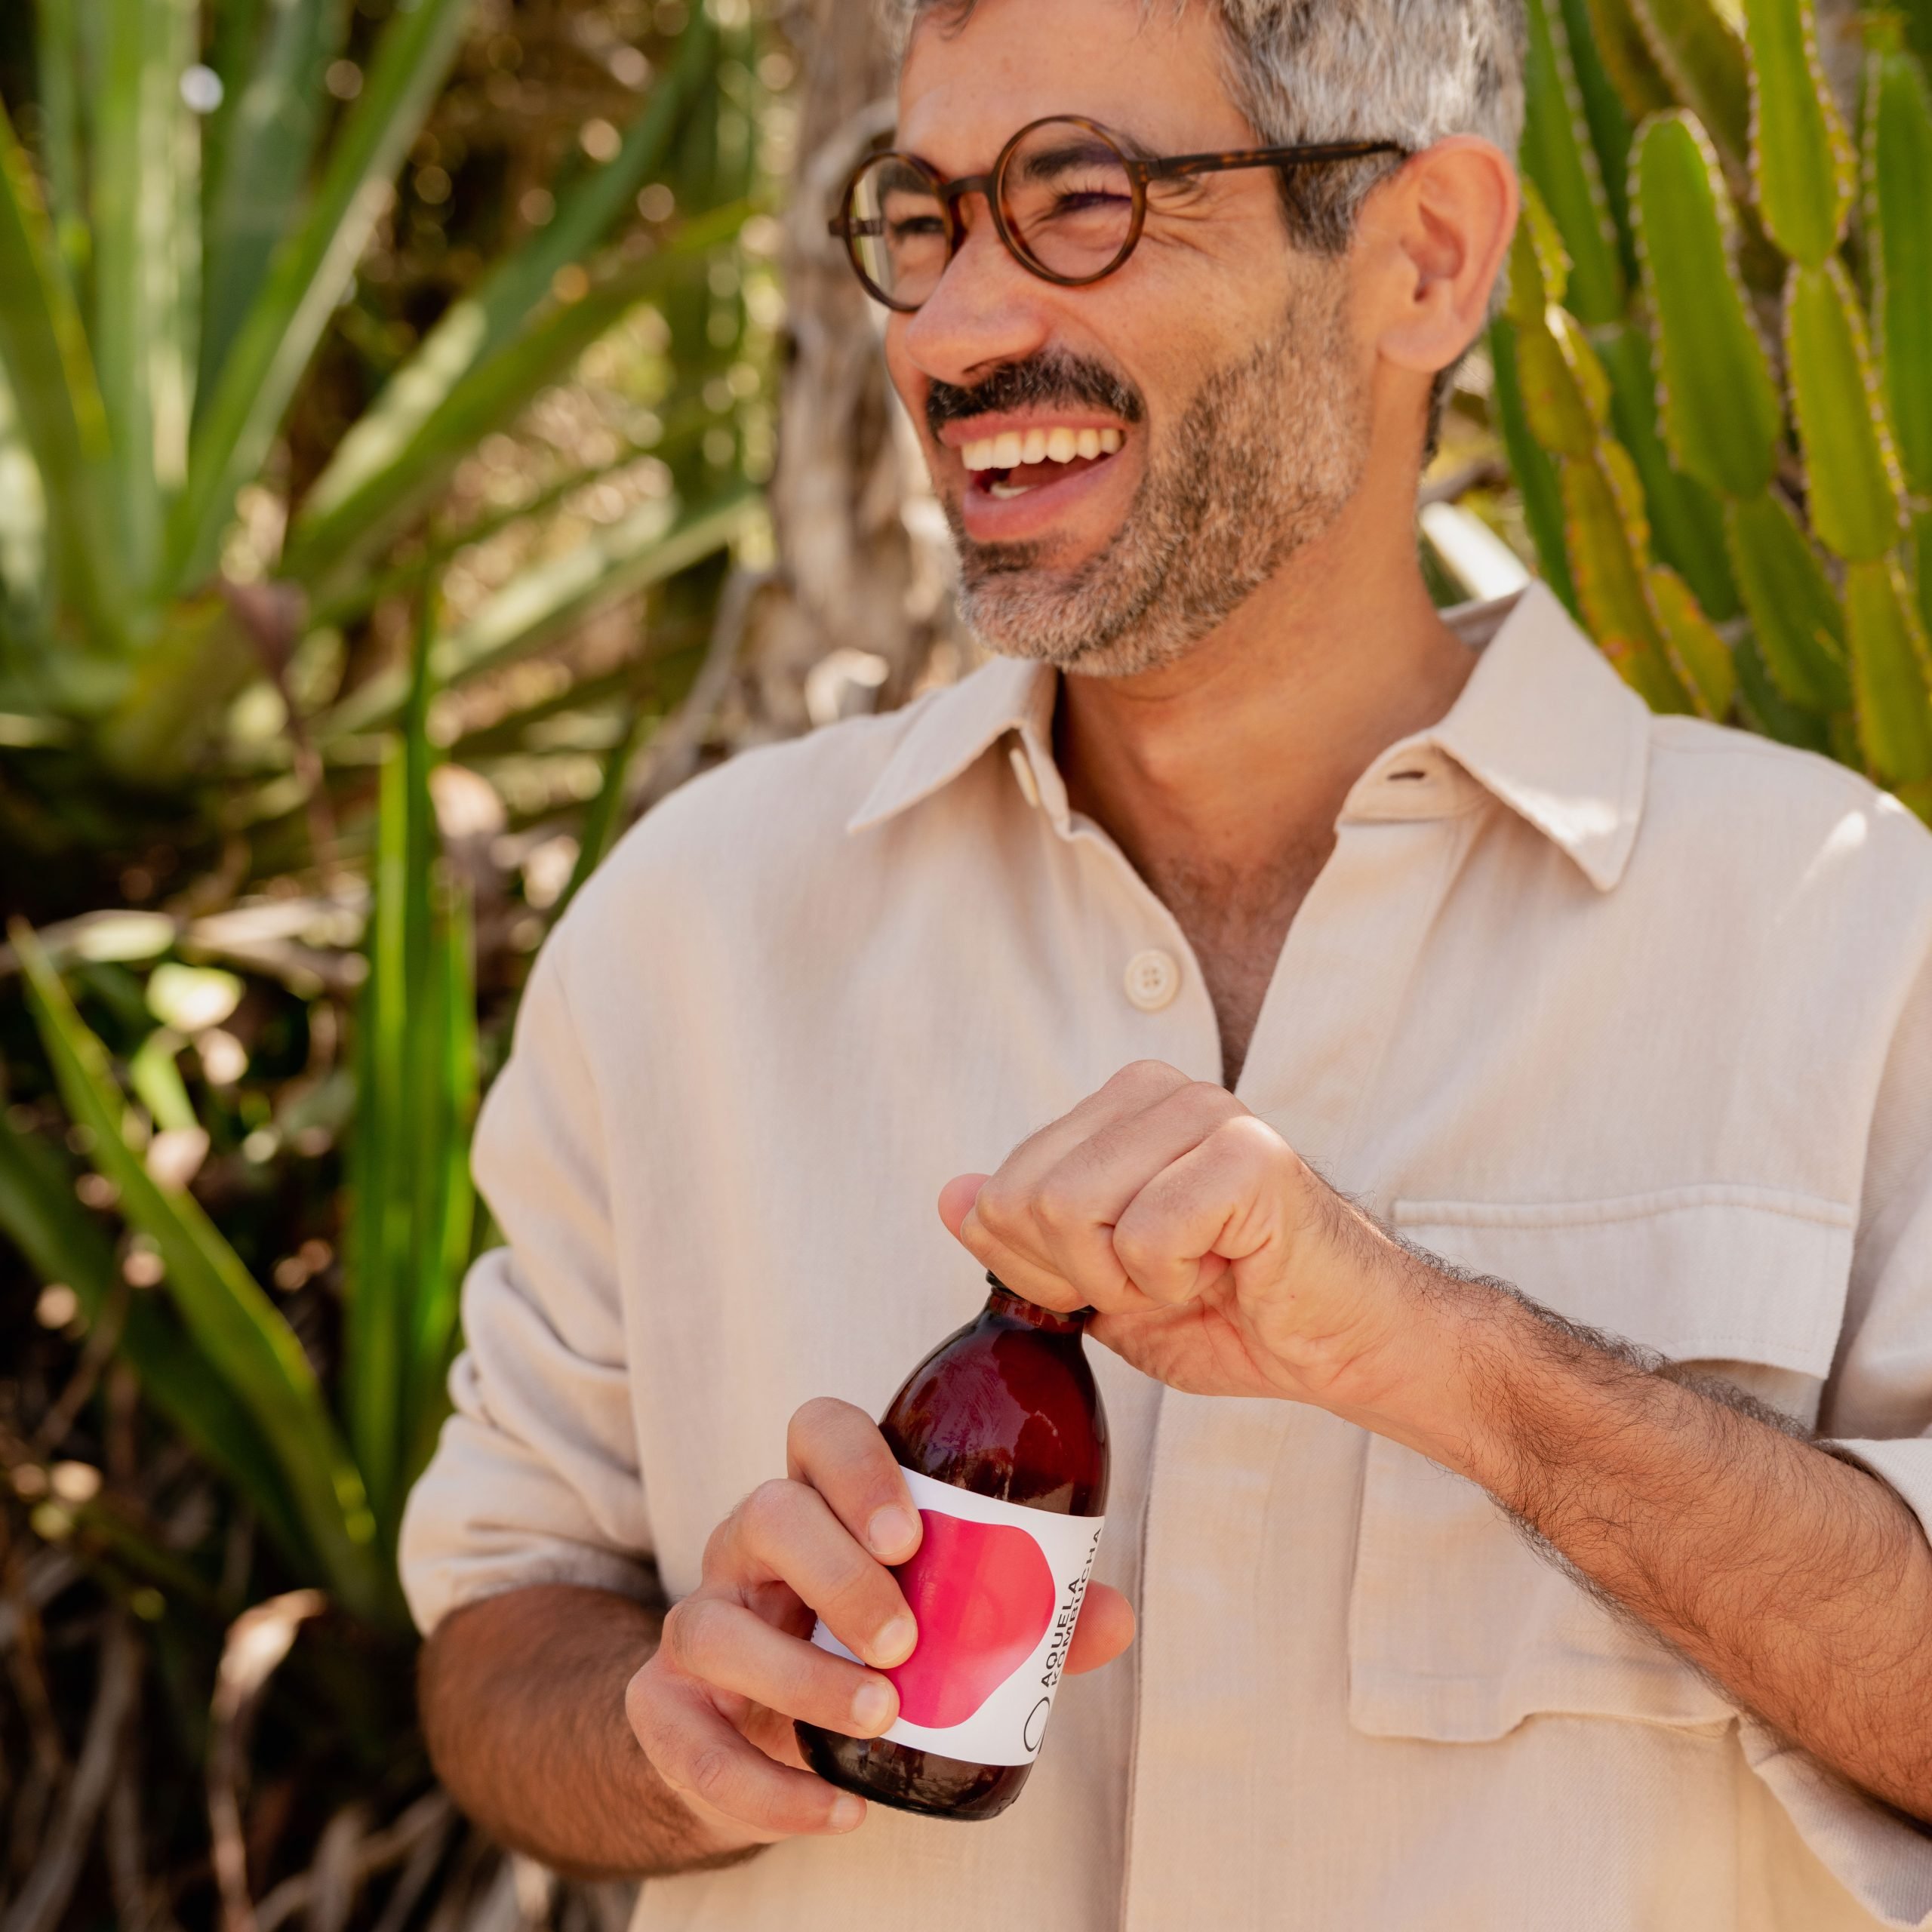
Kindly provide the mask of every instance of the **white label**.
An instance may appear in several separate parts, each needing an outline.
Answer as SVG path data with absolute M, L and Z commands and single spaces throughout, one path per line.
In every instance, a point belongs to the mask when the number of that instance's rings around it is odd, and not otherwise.
M 924 1528 L 924 1541 L 911 1561 L 895 1572 L 920 1629 L 918 1645 L 906 1663 L 884 1672 L 900 1692 L 902 1715 L 883 1736 L 893 1742 L 975 1764 L 1029 1764 L 1038 1754 L 1095 1558 L 1104 1518 L 1071 1516 L 996 1500 L 902 1469 Z M 819 1647 L 859 1662 L 820 1622 L 812 1639 Z

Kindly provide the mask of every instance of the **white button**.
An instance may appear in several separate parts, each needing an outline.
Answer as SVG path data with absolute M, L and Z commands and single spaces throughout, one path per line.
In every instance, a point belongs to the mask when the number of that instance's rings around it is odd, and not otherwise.
M 1009 747 L 1010 760 L 1019 787 L 1029 808 L 1038 809 L 1041 803 L 1038 786 L 1029 762 L 1023 749 L 1018 745 Z
M 1181 977 L 1180 966 L 1174 957 L 1163 950 L 1150 949 L 1136 955 L 1128 964 L 1125 975 L 1125 990 L 1131 1001 L 1140 1010 L 1151 1013 L 1161 1010 L 1171 1003 L 1180 989 Z

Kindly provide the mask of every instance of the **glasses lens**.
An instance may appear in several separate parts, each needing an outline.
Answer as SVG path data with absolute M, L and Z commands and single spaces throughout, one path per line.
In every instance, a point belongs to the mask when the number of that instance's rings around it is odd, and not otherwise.
M 1048 272 L 1075 281 L 1100 277 L 1116 265 L 1133 235 L 1134 190 L 1123 155 L 1106 136 L 1075 122 L 1052 120 L 1028 131 L 1009 155 L 1001 183 L 1001 208 L 1009 229 L 1023 251 Z
M 912 308 L 931 295 L 950 260 L 949 228 L 945 204 L 934 183 L 918 166 L 904 157 L 888 152 L 870 162 L 854 183 L 848 208 L 852 252 L 862 275 L 888 303 Z

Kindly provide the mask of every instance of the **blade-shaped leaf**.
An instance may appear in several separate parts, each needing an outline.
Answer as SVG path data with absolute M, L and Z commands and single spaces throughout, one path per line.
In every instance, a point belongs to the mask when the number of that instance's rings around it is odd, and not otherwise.
M 1895 558 L 1882 558 L 1850 565 L 1846 574 L 1846 608 L 1860 743 L 1874 773 L 1890 785 L 1915 785 L 1932 777 L 1932 697 L 1928 697 L 1928 672 L 1932 672 L 1932 654 L 1921 618 Z
M 1865 224 L 1873 269 L 1875 333 L 1890 410 L 1909 486 L 1918 496 L 1932 494 L 1932 102 L 1918 62 L 1900 53 L 1875 54 L 1868 69 L 1865 177 Z
M 1595 40 L 1592 0 L 1555 0 L 1565 27 L 1571 58 L 1590 142 L 1595 152 L 1598 173 L 1615 229 L 1626 285 L 1635 278 L 1635 259 L 1628 202 L 1629 159 L 1635 127 Z M 1660 100 L 1653 106 L 1669 104 Z
M 82 1020 L 59 977 L 29 928 L 16 921 L 9 934 L 26 977 L 29 998 L 69 1113 L 93 1135 L 96 1164 L 118 1189 L 123 1213 L 155 1243 L 165 1267 L 167 1286 L 206 1362 L 249 1414 L 269 1443 L 294 1501 L 313 1559 L 347 1607 L 366 1617 L 386 1614 L 392 1601 L 375 1549 L 374 1527 L 361 1478 L 334 1428 L 313 1369 L 293 1332 L 189 1194 L 161 1189 L 122 1136 L 122 1103 L 103 1048 Z
M 383 29 L 361 91 L 329 155 L 321 182 L 302 225 L 280 251 L 195 424 L 188 481 L 170 524 L 171 577 L 177 588 L 193 584 L 211 568 L 238 490 L 256 473 L 374 226 L 394 195 L 390 179 L 417 132 L 453 57 L 470 10 L 471 0 L 420 0 L 395 12 Z
M 1819 269 L 1794 266 L 1786 293 L 1786 350 L 1795 416 L 1806 464 L 1810 515 L 1817 537 L 1834 554 L 1849 560 L 1869 561 L 1889 553 L 1903 534 L 1903 478 L 1881 402 L 1863 317 L 1848 275 L 1835 257 Z
M 48 211 L 63 259 L 71 268 L 84 264 L 89 242 L 87 198 L 83 162 L 83 103 L 87 97 L 76 9 L 69 0 L 38 0 L 35 22 L 41 129 L 39 147 L 47 183 Z
M 1572 266 L 1567 300 L 1569 308 L 1586 324 L 1601 324 L 1622 318 L 1627 299 L 1623 264 L 1571 54 L 1564 22 L 1557 0 L 1528 0 L 1527 108 L 1522 149 L 1523 169 L 1540 191 L 1562 234 Z
M 328 64 L 346 42 L 350 0 L 283 0 L 268 10 L 251 64 L 232 77 L 235 97 L 225 118 L 218 167 L 209 184 L 205 310 L 201 352 L 202 382 L 211 386 L 269 272 L 275 250 L 297 223 L 327 102 L 322 81 Z
M 1563 309 L 1552 307 L 1538 325 L 1519 326 L 1517 333 L 1518 371 L 1530 426 L 1540 442 L 1555 454 L 1583 457 L 1591 454 L 1607 420 L 1611 395 L 1608 377 L 1574 319 Z
M 1768 485 L 1774 475 L 1783 413 L 1765 351 L 1752 321 L 1734 263 L 1734 224 L 1730 204 L 1707 137 L 1689 116 L 1670 113 L 1652 121 L 1638 138 L 1635 202 L 1646 297 L 1654 325 L 1665 439 L 1677 466 L 1715 491 L 1737 497 L 1755 497 Z
M 1758 205 L 1770 235 L 1785 253 L 1807 267 L 1819 268 L 1836 248 L 1852 204 L 1855 179 L 1854 153 L 1819 57 L 1816 20 L 1810 0 L 1745 0 L 1754 130 L 1751 165 Z
M 716 36 L 701 11 L 682 34 L 678 60 L 654 85 L 647 106 L 608 164 L 571 183 L 558 196 L 556 213 L 505 260 L 476 291 L 454 303 L 365 415 L 347 435 L 307 497 L 305 519 L 326 520 L 368 489 L 375 478 L 395 462 L 465 377 L 513 341 L 548 300 L 558 272 L 589 254 L 665 158 L 681 115 L 717 63 Z
M 282 563 L 285 574 L 308 586 L 334 592 L 338 579 L 354 574 L 365 550 L 425 506 L 463 458 L 491 430 L 509 426 L 531 400 L 635 306 L 691 274 L 697 261 L 738 233 L 750 211 L 740 202 L 695 218 L 651 260 L 608 278 L 577 302 L 552 303 L 515 340 L 457 380 L 383 467 L 374 469 L 360 487 L 328 511 L 298 518 Z
M 1773 681 L 1787 701 L 1820 714 L 1841 712 L 1850 706 L 1851 694 L 1844 654 L 1844 617 L 1837 594 L 1789 505 L 1779 493 L 1769 492 L 1728 506 L 1727 529 L 1735 577 L 1752 622 L 1760 654 Z
M 94 306 L 92 334 L 112 448 L 116 527 L 127 570 L 137 586 L 151 580 L 160 551 L 165 489 L 178 486 L 183 474 L 192 381 L 183 338 L 185 269 L 195 268 L 191 240 L 180 232 L 183 168 L 192 173 L 196 147 L 177 83 L 192 57 L 197 21 L 192 0 L 110 0 L 107 63 L 94 152 Z
M 106 417 L 78 312 L 54 254 L 37 183 L 8 118 L 0 112 L 0 352 L 13 391 L 20 426 L 41 476 L 55 548 L 56 574 L 97 649 L 118 650 L 128 632 L 125 592 L 105 505 L 109 450 Z

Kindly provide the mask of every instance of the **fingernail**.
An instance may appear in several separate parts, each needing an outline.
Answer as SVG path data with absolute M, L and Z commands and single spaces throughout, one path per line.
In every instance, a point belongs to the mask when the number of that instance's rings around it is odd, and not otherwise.
M 898 1505 L 884 1506 L 874 1512 L 868 1524 L 868 1540 L 874 1555 L 887 1560 L 904 1556 L 918 1538 L 920 1527 L 918 1519 L 910 1511 Z
M 902 1663 L 912 1654 L 918 1640 L 917 1626 L 910 1614 L 901 1614 L 892 1619 L 877 1632 L 871 1647 L 871 1660 L 879 1667 L 891 1667 Z
M 887 1728 L 893 1716 L 897 1700 L 892 1687 L 880 1680 L 867 1680 L 854 1695 L 851 1707 L 852 1721 L 863 1734 L 876 1734 Z
M 855 1795 L 841 1792 L 833 1801 L 828 1816 L 828 1826 L 832 1831 L 842 1832 L 854 1830 L 863 1821 L 866 1807 L 863 1801 Z

